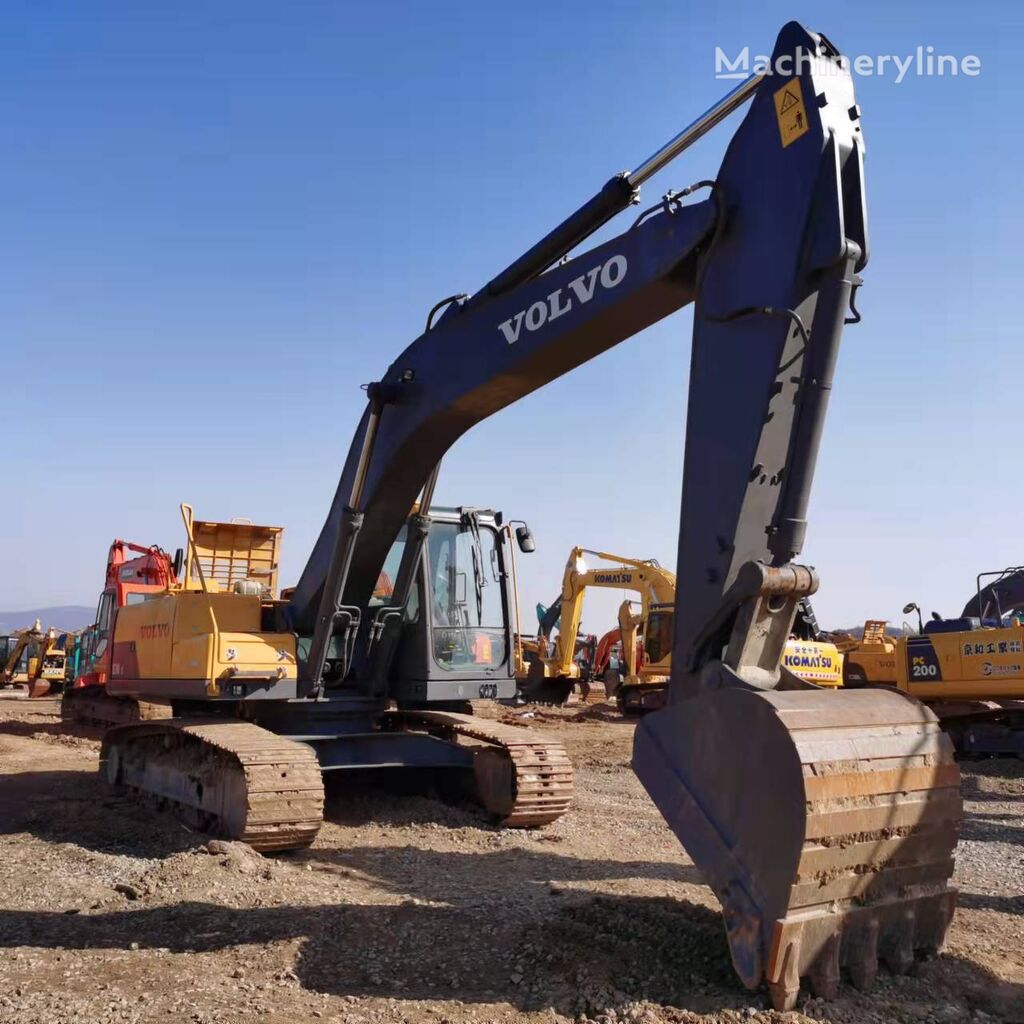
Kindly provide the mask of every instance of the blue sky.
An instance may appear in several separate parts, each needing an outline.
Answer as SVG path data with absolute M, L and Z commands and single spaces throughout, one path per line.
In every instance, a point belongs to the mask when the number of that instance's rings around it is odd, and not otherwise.
M 978 78 L 859 78 L 865 128 L 872 256 L 860 302 L 865 322 L 847 332 L 815 487 L 805 556 L 823 576 L 817 609 L 825 625 L 848 625 L 870 615 L 896 618 L 907 599 L 953 614 L 968 596 L 976 572 L 1022 561 L 1013 510 L 1022 501 L 1016 413 L 1024 361 L 1016 318 L 1021 230 L 1019 72 L 1024 16 L 1005 3 L 703 4 L 674 2 L 448 3 L 11 3 L 0 21 L 0 190 L 0 327 L 5 383 L 2 408 L 7 484 L 0 507 L 0 608 L 95 602 L 112 537 L 179 545 L 178 501 L 189 500 L 203 518 L 242 516 L 286 526 L 284 580 L 296 579 L 324 517 L 370 380 L 421 330 L 426 311 L 441 295 L 476 289 L 618 171 L 636 164 L 727 90 L 714 76 L 714 50 L 769 52 L 780 24 L 796 16 L 852 54 L 911 54 L 918 45 L 983 61 Z M 691 318 L 682 312 L 500 414 L 461 440 L 445 462 L 437 495 L 442 502 L 491 505 L 532 524 L 539 550 L 522 564 L 524 606 L 553 596 L 569 548 L 576 543 L 674 564 Z M 645 200 L 715 172 L 734 122 L 727 123 L 645 187 Z M 589 601 L 583 624 L 597 632 L 612 626 L 618 593 Z

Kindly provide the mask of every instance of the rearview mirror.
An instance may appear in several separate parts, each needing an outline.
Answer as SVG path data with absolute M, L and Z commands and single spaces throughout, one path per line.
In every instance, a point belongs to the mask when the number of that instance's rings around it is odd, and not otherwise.
M 918 610 L 917 604 L 913 602 L 910 602 L 903 607 L 902 614 L 910 614 Z
M 535 541 L 532 532 L 527 524 L 517 527 L 515 532 L 518 545 L 521 552 L 526 553 L 531 553 L 535 551 Z
M 180 578 L 184 562 L 184 550 L 181 548 L 176 549 L 173 561 L 173 573 L 176 578 Z

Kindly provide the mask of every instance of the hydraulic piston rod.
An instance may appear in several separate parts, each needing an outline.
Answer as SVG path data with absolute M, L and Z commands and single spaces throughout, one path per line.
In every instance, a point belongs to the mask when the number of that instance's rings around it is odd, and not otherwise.
M 624 209 L 637 201 L 640 186 L 712 129 L 751 97 L 764 77 L 764 73 L 756 73 L 744 80 L 667 143 L 646 159 L 633 171 L 621 173 L 610 179 L 601 190 L 542 239 L 496 276 L 478 293 L 480 300 L 503 293 L 540 274 Z
M 764 77 L 764 71 L 749 76 L 673 138 L 627 175 L 630 184 L 637 188 L 711 130 L 752 96 Z

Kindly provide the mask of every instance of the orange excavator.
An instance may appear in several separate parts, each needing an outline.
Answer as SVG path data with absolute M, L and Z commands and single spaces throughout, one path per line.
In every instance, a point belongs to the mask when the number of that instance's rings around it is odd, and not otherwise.
M 607 696 L 613 696 L 629 671 L 630 653 L 627 649 L 629 632 L 633 633 L 634 641 L 633 655 L 641 665 L 644 659 L 645 647 L 644 637 L 638 634 L 633 600 L 627 599 L 622 602 L 618 611 L 617 620 L 620 624 L 609 630 L 599 638 L 596 645 L 593 669 L 594 677 L 603 681 Z M 627 641 L 623 642 L 623 624 L 626 629 Z
M 106 685 L 111 675 L 113 648 L 110 642 L 114 619 L 118 609 L 143 602 L 150 596 L 178 588 L 184 555 L 181 548 L 172 557 L 157 545 L 145 546 L 115 538 L 108 551 L 104 587 L 100 595 L 94 622 L 82 632 L 78 642 L 77 664 L 62 699 L 62 718 L 67 722 L 95 725 L 109 725 L 163 714 L 163 708 L 142 703 L 135 707 L 106 696 Z

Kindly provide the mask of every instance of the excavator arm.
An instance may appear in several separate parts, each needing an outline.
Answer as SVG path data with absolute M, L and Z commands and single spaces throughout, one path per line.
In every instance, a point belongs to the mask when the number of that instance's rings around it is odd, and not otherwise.
M 961 614 L 963 618 L 993 619 L 997 620 L 1024 609 L 1024 568 L 1012 567 L 996 573 L 980 573 L 977 580 L 977 591 L 966 604 Z M 996 577 L 983 586 L 982 579 L 988 576 Z
M 370 632 L 365 611 L 389 549 L 420 493 L 426 511 L 441 458 L 476 423 L 669 314 L 695 303 L 678 559 L 679 607 L 675 620 L 670 707 L 646 717 L 636 731 L 633 767 L 722 902 L 734 965 L 747 986 L 767 981 L 778 1008 L 794 1005 L 802 976 L 809 973 L 819 995 L 833 995 L 843 967 L 862 985 L 872 981 L 879 955 L 899 970 L 911 964 L 915 950 L 941 945 L 955 899 L 947 884 L 959 813 L 958 777 L 951 750 L 929 711 L 899 694 L 826 692 L 802 683 L 779 666 L 799 601 L 817 589 L 815 572 L 792 562 L 803 545 L 807 505 L 843 324 L 858 319 L 853 299 L 868 254 L 860 115 L 848 67 L 830 41 L 791 22 L 778 35 L 769 73 L 748 79 L 633 171 L 613 177 L 596 195 L 471 298 L 453 298 L 368 390 L 369 402 L 350 449 L 331 511 L 286 611 L 291 628 L 313 638 L 300 670 L 301 693 L 319 693 L 328 644 L 337 633 L 357 639 L 345 686 L 366 685 L 359 654 Z M 634 199 L 643 182 L 748 99 L 752 101 L 702 199 L 671 193 L 617 237 L 565 261 L 559 261 Z

